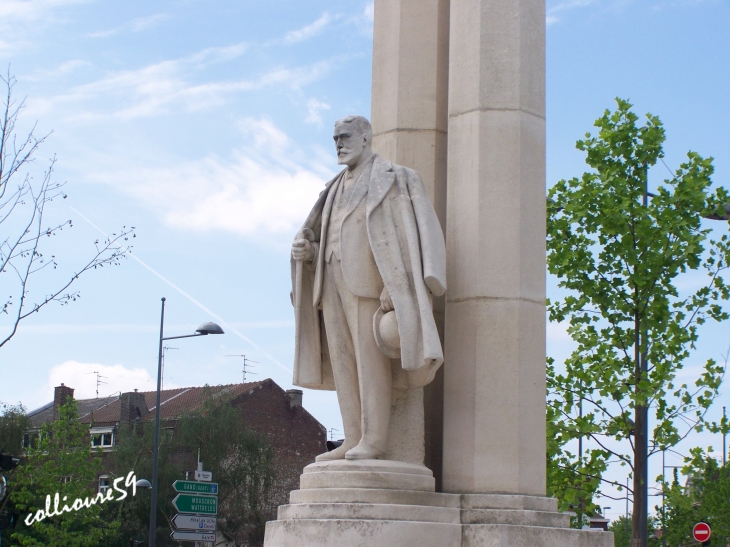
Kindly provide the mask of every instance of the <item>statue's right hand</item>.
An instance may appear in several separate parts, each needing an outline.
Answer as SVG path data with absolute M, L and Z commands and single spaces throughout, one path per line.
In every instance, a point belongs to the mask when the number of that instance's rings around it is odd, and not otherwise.
M 310 241 L 306 239 L 299 239 L 294 241 L 292 245 L 292 258 L 297 261 L 301 261 L 312 262 L 314 258 L 314 248 Z

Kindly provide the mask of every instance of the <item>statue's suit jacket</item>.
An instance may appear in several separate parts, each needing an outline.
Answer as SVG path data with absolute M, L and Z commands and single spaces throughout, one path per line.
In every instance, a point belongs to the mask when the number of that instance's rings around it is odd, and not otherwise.
M 414 170 L 393 164 L 375 154 L 371 165 L 364 170 L 351 195 L 340 232 L 340 256 L 343 275 L 349 290 L 357 296 L 375 298 L 380 296 L 380 281 L 361 274 L 365 254 L 357 251 L 369 244 L 378 272 L 393 301 L 401 342 L 401 359 L 393 361 L 398 367 L 394 376 L 394 387 L 416 387 L 428 384 L 443 361 L 443 354 L 432 311 L 431 294 L 439 296 L 445 292 L 445 243 L 440 224 L 419 175 Z M 295 352 L 293 384 L 301 387 L 335 390 L 321 307 L 327 229 L 336 190 L 344 175 L 344 171 L 327 183 L 296 238 L 309 238 L 315 248 L 315 259 L 311 265 L 292 260 L 292 301 L 295 307 Z M 365 199 L 365 231 L 359 214 L 352 214 L 361 204 Z

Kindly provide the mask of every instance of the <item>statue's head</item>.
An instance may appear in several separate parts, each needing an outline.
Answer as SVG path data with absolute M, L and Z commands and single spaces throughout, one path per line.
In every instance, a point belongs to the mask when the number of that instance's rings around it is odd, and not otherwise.
M 348 116 L 335 122 L 334 137 L 338 159 L 338 164 L 347 166 L 352 169 L 369 158 L 372 154 L 371 146 L 372 136 L 372 128 L 370 123 L 364 116 Z

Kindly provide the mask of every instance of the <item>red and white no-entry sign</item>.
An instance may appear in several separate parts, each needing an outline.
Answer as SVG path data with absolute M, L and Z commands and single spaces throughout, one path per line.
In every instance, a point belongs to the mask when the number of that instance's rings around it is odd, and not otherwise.
M 705 542 L 709 540 L 711 536 L 711 528 L 707 523 L 701 522 L 695 525 L 693 529 L 693 536 L 696 541 L 701 542 Z

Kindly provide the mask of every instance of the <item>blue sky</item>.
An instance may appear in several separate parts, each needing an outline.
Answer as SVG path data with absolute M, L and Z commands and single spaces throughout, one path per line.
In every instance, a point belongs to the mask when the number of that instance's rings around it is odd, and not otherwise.
M 160 297 L 167 297 L 167 334 L 187 334 L 207 319 L 225 321 L 226 336 L 175 342 L 166 362 L 165 386 L 230 383 L 241 381 L 241 353 L 258 362 L 255 379 L 270 377 L 284 388 L 290 387 L 293 329 L 287 248 L 323 183 L 338 170 L 330 138 L 333 121 L 348 114 L 370 114 L 372 3 L 367 1 L 215 0 L 104 1 L 84 0 L 1 0 L 0 5 L 0 68 L 11 64 L 18 98 L 27 97 L 22 126 L 38 121 L 39 133 L 54 131 L 37 157 L 39 170 L 53 153 L 58 157 L 56 180 L 67 181 L 68 199 L 54 204 L 54 217 L 74 220 L 74 228 L 56 239 L 54 251 L 59 260 L 58 274 L 69 273 L 91 252 L 99 232 L 111 233 L 123 226 L 136 226 L 135 255 L 121 266 L 96 272 L 80 281 L 81 299 L 67 307 L 53 307 L 28 320 L 15 338 L 1 351 L 0 401 L 18 402 L 32 409 L 50 400 L 53 386 L 63 382 L 77 389 L 77 397 L 94 397 L 94 370 L 108 376 L 100 394 L 154 388 Z M 668 129 L 667 164 L 676 168 L 689 148 L 716 159 L 716 183 L 730 187 L 730 111 L 728 107 L 730 6 L 726 0 L 578 0 L 548 3 L 547 42 L 548 184 L 583 172 L 583 157 L 573 146 L 617 95 L 632 100 L 638 112 L 659 114 Z M 328 427 L 341 428 L 334 394 L 306 391 L 303 404 Z M 693 365 L 724 353 L 730 341 L 730 328 L 706 327 Z M 553 325 L 548 328 L 550 355 L 565 356 L 570 347 L 562 328 Z M 697 443 L 719 447 L 717 439 L 699 435 Z M 654 185 L 667 175 L 660 168 L 649 174 Z M 47 284 L 32 289 L 42 295 Z

